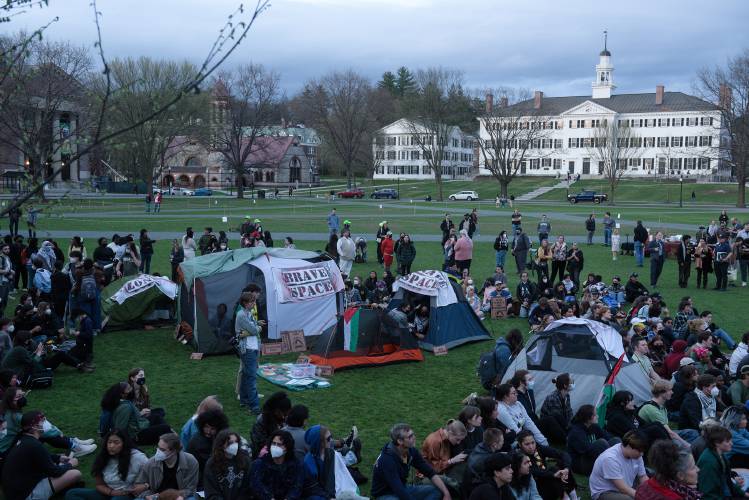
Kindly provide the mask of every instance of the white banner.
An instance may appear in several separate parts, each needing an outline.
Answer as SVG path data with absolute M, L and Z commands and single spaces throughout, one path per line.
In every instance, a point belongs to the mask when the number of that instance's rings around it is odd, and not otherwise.
M 300 302 L 330 295 L 342 290 L 343 284 L 339 276 L 333 274 L 328 267 L 323 264 L 316 264 L 311 266 L 292 268 L 272 268 L 277 284 L 277 298 L 279 303 Z
M 440 307 L 452 304 L 457 302 L 457 298 L 446 273 L 434 270 L 425 270 L 411 273 L 396 280 L 393 285 L 393 290 L 396 291 L 401 288 L 423 295 L 436 297 L 436 305 Z
M 126 282 L 110 299 L 120 304 L 124 303 L 127 299 L 144 291 L 156 285 L 160 290 L 163 293 L 171 299 L 175 299 L 177 292 L 177 285 L 168 279 L 163 277 L 157 277 L 145 274 L 143 274 Z

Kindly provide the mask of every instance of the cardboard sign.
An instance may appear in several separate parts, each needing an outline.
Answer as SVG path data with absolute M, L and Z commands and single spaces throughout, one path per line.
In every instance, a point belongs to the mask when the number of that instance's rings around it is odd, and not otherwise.
M 448 354 L 448 350 L 447 346 L 443 345 L 441 346 L 435 346 L 433 350 L 434 355 L 437 356 L 444 356 Z
M 282 338 L 286 335 L 290 346 L 289 352 L 303 352 L 307 350 L 307 348 L 303 330 L 295 330 L 291 331 L 281 332 Z
M 282 353 L 287 353 L 291 352 L 291 347 L 290 340 L 289 336 L 287 332 L 281 332 Z
M 204 355 L 205 354 L 197 352 L 195 353 L 191 353 L 190 358 L 192 360 L 202 360 Z
M 261 346 L 261 351 L 262 355 L 279 355 L 284 353 L 283 347 L 284 347 L 282 342 L 276 342 L 272 343 L 263 343 Z
M 305 355 L 300 355 L 297 359 L 296 364 L 308 364 L 310 363 L 310 359 L 309 356 Z
M 326 365 L 318 365 L 320 366 L 316 366 L 316 376 L 324 377 L 328 377 L 333 375 L 334 371 L 334 367 Z
M 507 317 L 507 306 L 505 298 L 492 298 L 491 301 L 491 319 L 499 319 Z

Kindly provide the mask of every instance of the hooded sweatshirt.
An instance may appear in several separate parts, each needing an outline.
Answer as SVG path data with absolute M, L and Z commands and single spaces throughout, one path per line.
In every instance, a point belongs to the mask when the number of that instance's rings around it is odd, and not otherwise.
M 315 425 L 306 431 L 304 438 L 309 450 L 306 454 L 303 461 L 304 471 L 304 481 L 302 497 L 319 497 L 328 499 L 335 498 L 336 494 L 335 473 L 335 462 L 334 451 L 326 446 L 321 459 L 320 455 L 321 447 L 321 429 L 320 425 Z
M 685 356 L 685 352 L 687 345 L 686 341 L 680 339 L 673 342 L 672 347 L 672 352 L 665 357 L 664 363 L 668 376 L 669 377 L 680 368 L 680 360 Z

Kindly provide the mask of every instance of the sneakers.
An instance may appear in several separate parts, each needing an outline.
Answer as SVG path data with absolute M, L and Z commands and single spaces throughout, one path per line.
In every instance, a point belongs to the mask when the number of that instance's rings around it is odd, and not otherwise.
M 94 368 L 84 363 L 82 363 L 77 366 L 77 369 L 81 372 L 86 373 L 90 373 L 94 372 Z
M 92 445 L 95 443 L 94 439 L 88 439 L 82 440 L 76 437 L 72 438 L 73 447 L 84 445 Z
M 97 444 L 86 444 L 78 443 L 72 448 L 73 454 L 75 458 L 81 457 L 93 453 L 97 448 Z
M 344 443 L 346 447 L 351 447 L 352 443 L 358 438 L 358 430 L 356 426 L 352 426 L 351 430 L 349 434 L 345 440 Z

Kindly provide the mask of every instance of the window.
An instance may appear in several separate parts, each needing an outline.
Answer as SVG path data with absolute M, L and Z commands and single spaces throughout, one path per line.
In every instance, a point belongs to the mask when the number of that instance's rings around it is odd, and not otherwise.
M 669 138 L 667 137 L 658 137 L 658 147 L 668 147 L 669 143 Z
M 686 118 L 686 126 L 697 126 L 699 122 L 699 118 L 696 117 Z
M 430 166 L 425 165 L 423 166 L 422 167 L 422 174 L 425 175 L 432 175 L 432 171 Z
M 593 138 L 584 138 L 583 141 L 583 147 L 588 148 L 593 147 Z
M 556 170 L 561 170 L 562 164 L 562 160 L 560 159 L 554 159 L 553 162 L 553 168 Z
M 653 170 L 654 160 L 653 158 L 646 158 L 644 159 L 643 160 L 643 169 L 648 170 Z
M 658 127 L 666 127 L 670 126 L 670 119 L 668 118 L 659 118 L 658 121 Z
M 703 117 L 700 119 L 701 125 L 706 126 L 712 126 L 713 124 L 713 118 L 711 117 Z
M 601 126 L 601 120 L 599 119 L 593 119 L 591 124 L 593 128 L 596 128 Z
M 384 151 L 376 151 L 375 155 L 375 159 L 379 160 L 383 160 L 384 158 Z
M 459 140 L 454 138 L 453 140 L 452 138 L 452 145 L 454 148 L 458 148 L 459 146 Z
M 549 169 L 551 166 L 551 159 L 549 158 L 546 158 L 542 159 L 542 167 L 545 169 Z
M 541 143 L 540 139 L 533 139 L 531 148 L 534 149 L 539 149 L 541 144 Z
M 395 146 L 396 144 L 396 137 L 391 136 L 386 138 L 388 147 L 389 146 Z
M 564 146 L 563 145 L 562 139 L 554 139 L 554 149 L 560 149 Z
M 642 147 L 642 137 L 631 137 L 630 140 L 630 147 L 638 147 L 636 148 Z
M 573 120 L 569 120 L 569 128 L 577 128 L 576 123 L 577 122 L 573 122 Z
M 569 138 L 568 141 L 568 147 L 571 148 L 577 148 L 577 143 L 575 138 Z
M 431 151 L 424 151 L 423 154 L 423 159 L 426 160 L 430 160 L 432 159 L 432 155 Z
M 684 126 L 685 119 L 683 118 L 676 118 L 672 119 L 672 126 Z
M 696 147 L 698 142 L 698 137 L 696 136 L 687 136 L 685 139 L 686 144 L 684 145 L 687 147 Z
M 670 161 L 670 170 L 672 171 L 681 170 L 682 159 L 680 158 L 671 158 Z
M 654 119 L 646 119 L 645 122 L 644 126 L 647 127 L 655 127 L 656 125 L 656 119 L 652 118 Z
M 642 125 L 643 120 L 641 119 L 634 119 L 632 120 L 631 121 L 631 125 L 633 128 L 636 127 L 641 127 Z
M 712 146 L 712 136 L 701 136 L 699 139 L 699 145 L 702 146 Z
M 649 148 L 655 147 L 655 137 L 645 137 L 644 140 L 644 147 Z
M 390 160 L 395 160 L 396 158 L 396 152 L 394 151 L 387 151 L 387 159 Z
M 641 159 L 639 158 L 630 158 L 629 161 L 629 167 L 634 169 L 638 169 L 641 165 Z
M 531 159 L 530 162 L 530 168 L 535 170 L 539 169 L 539 159 Z
M 628 139 L 626 138 L 618 138 L 617 141 L 617 146 L 621 148 L 626 148 L 628 144 Z
M 682 147 L 683 143 L 683 137 L 672 137 L 671 140 L 671 146 L 674 147 Z
M 585 120 L 577 120 L 577 128 L 585 128 Z
M 709 158 L 700 158 L 699 161 L 699 168 L 702 169 L 710 169 L 711 159 Z
M 417 149 L 417 151 L 411 151 L 410 158 L 412 160 L 420 160 L 420 153 Z
M 688 170 L 691 170 L 696 168 L 697 163 L 697 159 L 695 158 L 685 158 L 684 161 L 684 168 Z
M 553 140 L 551 139 L 542 139 L 542 146 L 540 146 L 544 149 L 548 149 L 552 148 L 553 142 Z

